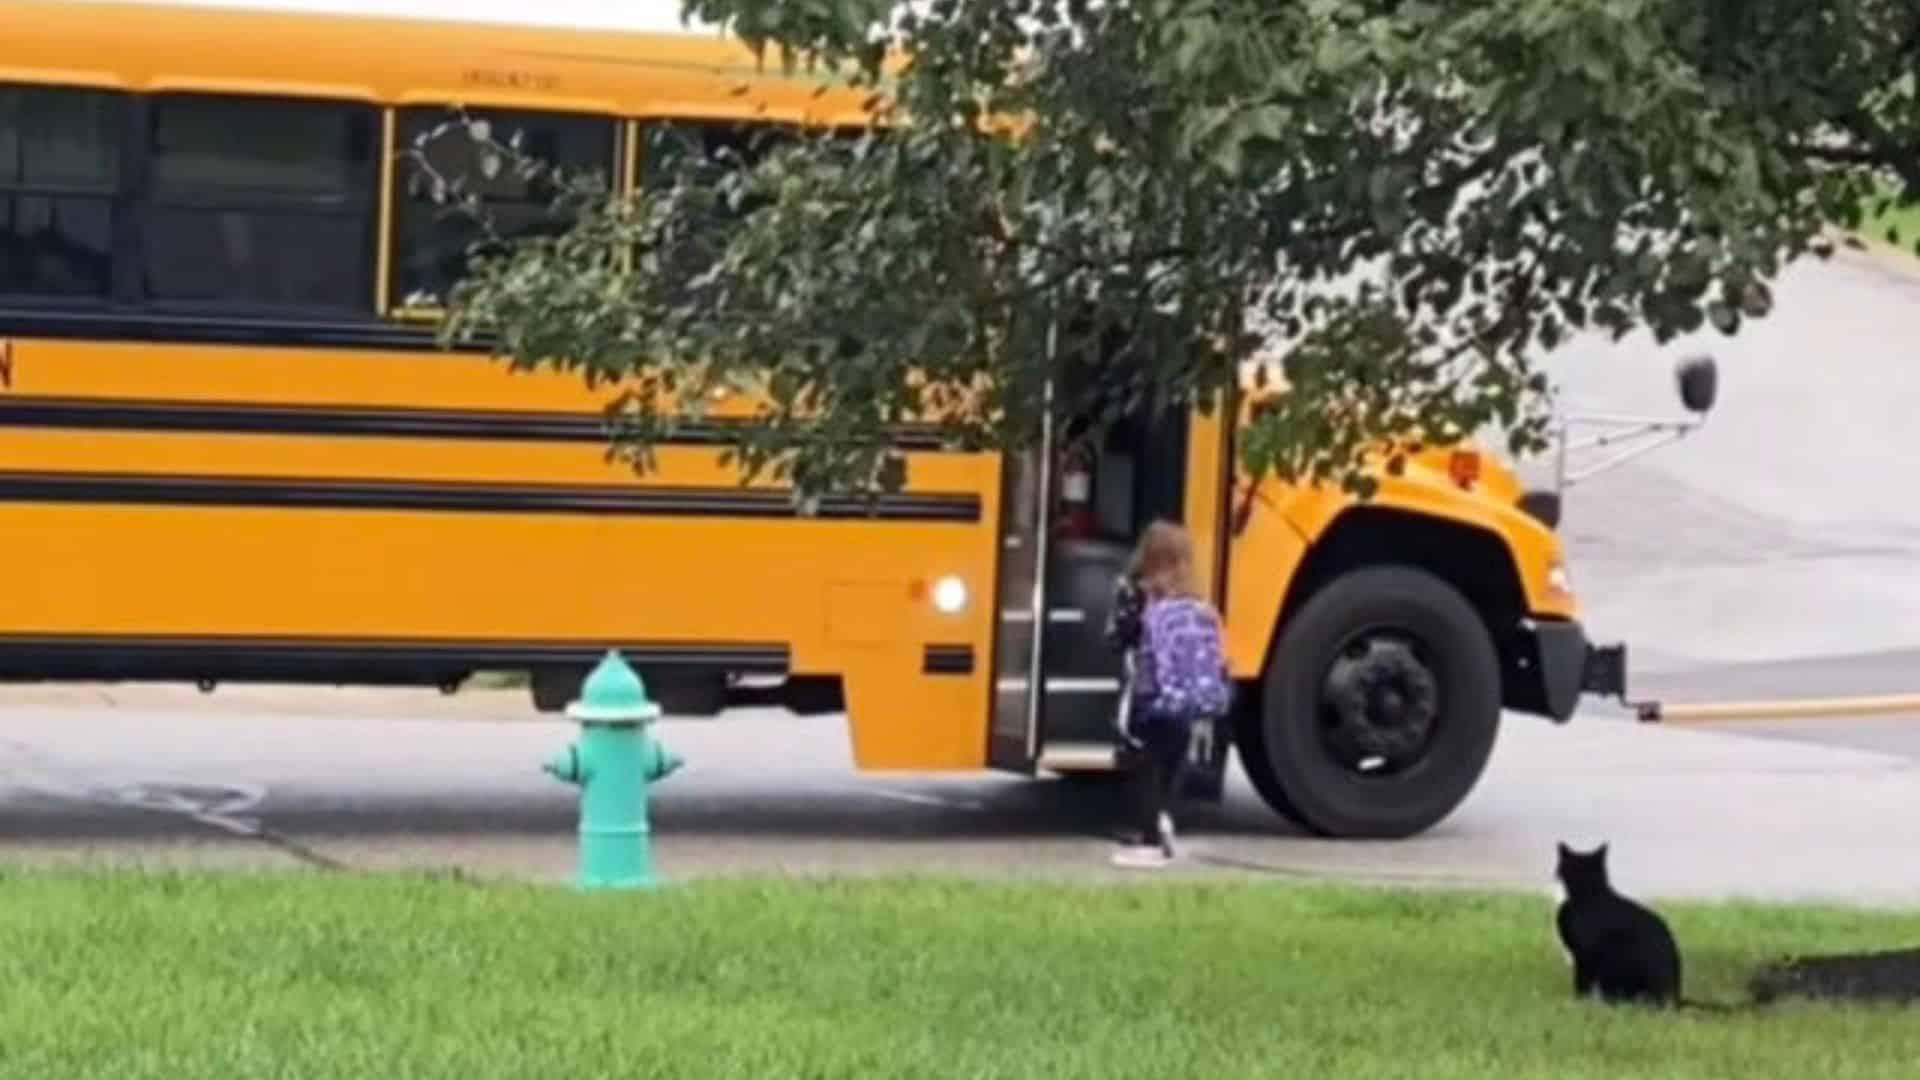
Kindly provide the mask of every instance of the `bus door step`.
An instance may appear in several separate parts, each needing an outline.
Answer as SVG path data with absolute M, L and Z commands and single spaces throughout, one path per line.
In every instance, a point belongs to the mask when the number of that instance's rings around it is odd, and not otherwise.
M 1042 752 L 1037 764 L 1040 769 L 1055 772 L 1111 771 L 1118 768 L 1116 748 L 1112 743 L 1081 742 L 1063 742 L 1048 745 Z

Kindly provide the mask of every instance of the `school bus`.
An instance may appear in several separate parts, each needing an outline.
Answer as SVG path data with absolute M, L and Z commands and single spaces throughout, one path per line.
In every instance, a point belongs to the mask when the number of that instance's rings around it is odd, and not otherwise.
M 707 715 L 750 703 L 846 715 L 854 760 L 863 770 L 1007 770 L 1039 776 L 1114 770 L 1118 659 L 1099 641 L 1110 586 L 1138 532 L 1160 516 L 1185 522 L 1200 544 L 1200 577 L 1223 612 L 1238 701 L 1229 728 L 1242 768 L 1272 808 L 1324 836 L 1410 836 L 1452 813 L 1481 776 L 1505 709 L 1567 721 L 1583 693 L 1623 693 L 1625 651 L 1587 642 L 1554 530 L 1527 511 L 1512 473 L 1470 447 L 1434 449 L 1387 473 L 1372 500 L 1240 473 L 1233 442 L 1253 395 L 1205 410 L 1128 417 L 1085 458 L 1065 461 L 1058 431 L 1018 454 L 947 452 L 922 429 L 900 429 L 910 483 L 875 505 L 831 498 L 805 516 L 777 486 L 740 484 L 717 445 L 749 412 L 726 410 L 677 434 L 645 478 L 606 459 L 602 394 L 561 373 L 513 374 L 482 350 L 443 349 L 414 297 L 440 295 L 460 275 L 471 231 L 415 191 L 400 151 L 458 107 L 523 134 L 529 153 L 644 194 L 656 146 L 732 146 L 758 125 L 858 125 L 860 101 L 759 67 L 743 46 L 717 37 L 576 32 L 429 21 L 49 0 L 13 0 L 0 11 L 0 507 L 0 679 L 459 685 L 476 670 L 527 671 L 537 708 L 558 708 L 605 648 L 623 649 L 670 712 Z M 512 233 L 550 228 L 545 192 L 504 174 L 484 189 L 494 220 Z M 1204 751 L 1195 791 L 1217 798 L 1229 758 L 1227 739 Z

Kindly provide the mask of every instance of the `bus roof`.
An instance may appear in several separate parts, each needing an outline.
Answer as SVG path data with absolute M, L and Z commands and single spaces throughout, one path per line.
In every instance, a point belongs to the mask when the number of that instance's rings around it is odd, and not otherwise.
M 543 109 L 636 116 L 663 115 L 859 124 L 864 95 L 843 88 L 822 94 L 820 80 L 801 71 L 785 77 L 771 55 L 764 67 L 742 42 L 715 32 L 610 31 L 460 22 L 446 19 L 265 10 L 106 0 L 11 0 L 0 4 L 0 39 L 8 43 L 0 64 L 0 82 L 77 85 L 145 92 L 238 93 L 352 99 L 388 104 Z

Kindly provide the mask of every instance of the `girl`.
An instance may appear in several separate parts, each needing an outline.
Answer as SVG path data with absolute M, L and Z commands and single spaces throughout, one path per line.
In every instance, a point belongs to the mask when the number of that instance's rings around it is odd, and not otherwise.
M 1122 706 L 1121 735 L 1135 752 L 1141 831 L 1139 842 L 1115 855 L 1116 864 L 1145 867 L 1162 866 L 1176 857 L 1172 814 L 1197 728 L 1209 728 L 1228 712 L 1232 687 L 1224 660 L 1219 617 L 1195 586 L 1192 541 L 1186 529 L 1160 520 L 1147 529 L 1117 590 L 1107 632 L 1116 645 L 1131 649 L 1130 678 Z

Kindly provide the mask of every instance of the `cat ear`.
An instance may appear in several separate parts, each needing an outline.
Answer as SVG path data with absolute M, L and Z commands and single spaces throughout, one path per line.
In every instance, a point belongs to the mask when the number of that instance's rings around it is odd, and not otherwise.
M 1608 844 L 1603 841 L 1595 850 L 1594 854 L 1597 858 L 1604 859 L 1608 851 Z
M 1564 841 L 1559 841 L 1556 845 L 1559 854 L 1563 857 L 1570 856 L 1572 852 Z

